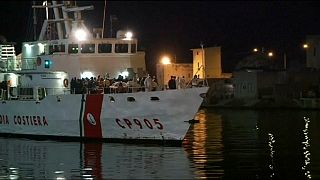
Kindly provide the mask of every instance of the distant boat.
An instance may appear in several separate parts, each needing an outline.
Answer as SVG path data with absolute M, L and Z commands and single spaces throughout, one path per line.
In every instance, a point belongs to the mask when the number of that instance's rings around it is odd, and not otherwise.
M 0 66 L 0 80 L 1 84 L 0 105 L 0 133 L 25 137 L 33 136 L 66 139 L 74 138 L 84 140 L 103 140 L 109 142 L 118 141 L 139 142 L 182 143 L 185 136 L 190 126 L 189 120 L 194 118 L 203 100 L 204 95 L 208 90 L 208 86 L 169 90 L 147 91 L 147 87 L 135 82 L 135 78 L 143 78 L 146 74 L 144 52 L 137 51 L 137 39 L 131 37 L 132 34 L 126 34 L 119 31 L 116 38 L 100 38 L 101 30 L 95 28 L 95 35 L 91 34 L 84 24 L 81 14 L 82 10 L 91 10 L 94 6 L 77 7 L 73 1 L 63 1 L 62 5 L 53 1 L 44 5 L 34 5 L 33 8 L 48 8 L 47 12 L 54 12 L 54 18 L 50 19 L 50 13 L 45 20 L 37 41 L 24 42 L 22 46 L 22 54 L 15 56 L 14 47 L 9 45 L 1 45 L 2 56 Z M 113 84 L 117 77 L 124 77 L 122 80 L 124 93 L 120 93 L 118 87 Z M 126 76 L 133 81 L 125 82 Z M 127 74 L 118 75 L 126 70 Z

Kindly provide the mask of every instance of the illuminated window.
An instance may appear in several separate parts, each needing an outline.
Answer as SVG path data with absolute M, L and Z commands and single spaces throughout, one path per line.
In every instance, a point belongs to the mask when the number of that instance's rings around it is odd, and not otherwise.
M 95 44 L 82 44 L 81 47 L 81 53 L 95 53 Z
M 78 44 L 69 44 L 68 49 L 68 53 L 73 54 L 78 53 Z

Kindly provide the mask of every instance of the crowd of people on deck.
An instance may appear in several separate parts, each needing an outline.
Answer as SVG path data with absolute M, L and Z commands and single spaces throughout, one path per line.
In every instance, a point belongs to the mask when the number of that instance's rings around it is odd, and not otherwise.
M 71 79 L 70 84 L 71 93 L 76 94 L 88 93 L 92 94 L 101 93 L 108 93 L 112 92 L 112 89 L 116 89 L 116 92 L 119 93 L 129 92 L 136 91 L 155 91 L 159 89 L 155 76 L 151 77 L 148 73 L 148 75 L 149 76 L 135 79 L 130 79 L 122 77 L 124 76 L 119 75 L 117 79 L 115 78 L 104 78 L 99 75 L 98 77 L 84 78 L 79 79 L 75 77 Z
M 77 79 L 76 77 L 72 78 L 70 82 L 71 93 L 76 94 L 88 93 L 92 94 L 101 93 L 112 93 L 115 88 L 117 93 L 131 92 L 142 91 L 155 91 L 163 89 L 183 89 L 187 87 L 187 86 L 194 87 L 198 86 L 199 82 L 199 78 L 196 74 L 193 78 L 190 85 L 187 83 L 184 76 L 180 77 L 172 76 L 168 82 L 168 86 L 161 88 L 158 83 L 155 76 L 154 77 L 149 74 L 145 77 L 134 79 L 130 79 L 122 77 L 124 76 L 119 75 L 117 79 L 116 78 L 110 79 L 112 78 L 105 78 L 100 76 L 96 77 L 86 78 Z
M 124 78 L 123 76 L 119 75 L 117 79 L 113 78 L 101 77 L 102 76 L 87 78 L 79 78 L 81 79 L 75 77 L 71 79 L 70 84 L 70 89 L 72 94 L 80 94 L 85 93 L 83 94 L 91 93 L 89 94 L 106 93 L 112 93 L 112 89 L 116 89 L 116 93 L 132 92 L 141 91 L 155 91 L 165 89 L 181 89 L 185 88 L 190 84 L 187 84 L 184 76 L 180 77 L 172 76 L 168 82 L 168 87 L 163 87 L 159 86 L 155 76 L 153 76 L 149 74 L 145 77 L 133 79 Z M 0 88 L 3 90 L 8 90 L 8 85 L 9 87 L 10 82 L 6 81 L 2 81 L 0 84 Z M 191 81 L 191 87 L 197 86 L 199 82 L 199 78 L 196 74 Z
M 170 80 L 168 82 L 168 88 L 171 89 L 181 89 L 185 88 L 190 85 L 188 84 L 187 84 L 184 76 L 181 77 L 171 76 Z M 193 79 L 191 81 L 191 87 L 197 87 L 199 85 L 200 81 L 199 76 L 195 75 L 194 75 Z

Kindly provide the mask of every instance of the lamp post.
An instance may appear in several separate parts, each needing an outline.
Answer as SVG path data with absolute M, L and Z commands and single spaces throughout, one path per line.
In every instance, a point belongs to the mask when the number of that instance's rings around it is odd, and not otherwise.
M 310 48 L 310 44 L 306 43 L 302 45 L 302 46 L 305 51 L 305 58 L 304 63 L 305 61 L 305 67 L 310 67 L 314 66 L 311 64 L 315 63 L 313 59 L 312 61 L 312 57 L 311 59 L 309 52 L 310 53 L 308 49 Z
M 164 90 L 165 88 L 165 66 L 172 63 L 171 62 L 171 61 L 169 57 L 167 56 L 163 56 L 161 59 L 161 63 L 163 66 L 162 70 L 163 68 L 163 75 L 162 82 L 164 83 L 162 83 Z
M 203 49 L 204 44 L 201 42 L 200 44 L 202 51 L 201 55 L 202 53 L 202 63 L 201 61 L 203 69 L 202 75 L 203 73 L 203 79 L 205 79 L 205 71 L 206 71 L 204 63 L 205 63 L 204 60 L 204 47 Z

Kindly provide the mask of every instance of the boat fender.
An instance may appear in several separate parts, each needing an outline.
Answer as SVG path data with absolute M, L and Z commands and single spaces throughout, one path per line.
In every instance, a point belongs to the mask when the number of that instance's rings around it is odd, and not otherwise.
M 38 67 L 39 66 L 41 65 L 41 58 L 39 56 L 36 61 Z
M 68 87 L 69 81 L 68 83 L 68 79 L 64 79 L 63 82 L 64 87 Z

